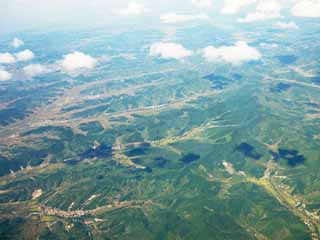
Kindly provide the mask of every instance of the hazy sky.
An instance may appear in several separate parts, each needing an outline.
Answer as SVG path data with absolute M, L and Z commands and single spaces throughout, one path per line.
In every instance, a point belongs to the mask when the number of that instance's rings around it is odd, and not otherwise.
M 154 21 L 170 23 L 183 22 L 194 20 L 202 20 L 207 16 L 214 18 L 239 16 L 240 22 L 250 22 L 281 18 L 287 9 L 292 12 L 290 14 L 301 17 L 309 17 L 316 18 L 320 17 L 320 0 L 160 0 L 133 0 L 131 1 L 125 0 L 21 0 L 0 0 L 0 31 L 5 32 L 26 29 L 37 29 L 49 27 L 73 27 L 77 28 L 82 27 L 110 25 L 116 26 L 126 22 L 131 23 L 135 21 L 145 22 Z
M 140 1 L 116 0 L 0 0 L 0 28 L 7 31 L 11 29 L 20 28 L 27 28 L 45 26 L 73 25 L 76 27 L 95 25 L 111 24 L 115 19 L 119 19 L 122 21 L 132 21 L 132 19 L 147 17 L 156 17 L 163 11 L 181 11 L 186 12 L 193 11 L 191 1 L 190 4 L 182 4 L 186 1 L 174 0 L 163 0 L 159 1 L 151 0 Z M 144 6 L 151 11 L 147 14 L 138 14 L 134 16 L 123 17 L 117 16 L 117 10 L 119 10 L 127 8 L 130 2 L 135 2 Z

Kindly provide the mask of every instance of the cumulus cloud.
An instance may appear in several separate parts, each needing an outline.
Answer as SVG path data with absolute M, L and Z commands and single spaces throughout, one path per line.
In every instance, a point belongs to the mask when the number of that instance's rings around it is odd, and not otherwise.
M 16 53 L 18 54 L 15 54 L 17 60 L 20 61 L 28 61 L 33 59 L 34 57 L 34 53 L 28 49 L 23 51 Z
M 250 5 L 256 2 L 256 0 L 225 0 L 224 3 L 224 5 L 221 11 L 224 14 L 234 14 L 238 13 L 241 9 L 242 8 L 246 6 Z
M 206 47 L 203 51 L 203 56 L 207 62 L 225 62 L 237 65 L 247 61 L 258 60 L 262 57 L 260 52 L 256 49 L 252 47 L 249 46 L 246 42 L 242 41 L 238 41 L 235 45 L 231 46 L 224 46 L 216 48 L 212 46 L 210 46 Z
M 160 16 L 160 20 L 164 23 L 169 24 L 174 24 L 186 22 L 192 21 L 203 20 L 209 20 L 210 18 L 208 15 L 204 14 L 198 14 L 194 15 L 184 14 L 168 13 Z
M 75 52 L 65 55 L 62 61 L 61 62 L 61 66 L 63 70 L 69 73 L 75 73 L 82 70 L 87 70 L 92 69 L 96 66 L 97 62 L 97 60 L 89 55 L 83 54 L 85 53 L 75 51 Z
M 129 2 L 126 8 L 114 10 L 115 13 L 119 15 L 129 16 L 132 15 L 140 15 L 149 12 L 150 10 L 141 3 L 136 2 L 132 1 L 133 2 Z
M 0 64 L 11 64 L 15 63 L 16 60 L 15 59 L 13 55 L 9 53 L 0 53 Z
M 12 78 L 12 74 L 5 70 L 1 69 L 0 70 L 0 81 L 6 81 L 11 79 Z
M 48 73 L 49 71 L 44 65 L 38 64 L 31 64 L 26 66 L 23 68 L 23 72 L 29 77 L 32 77 Z
M 18 48 L 24 45 L 24 43 L 21 39 L 15 38 L 14 38 L 11 43 L 11 44 L 14 48 Z
M 315 18 L 320 17 L 320 0 L 301 0 L 297 2 L 296 3 L 291 10 L 291 14 L 298 17 L 306 17 Z
M 290 21 L 292 22 L 278 22 L 273 25 L 278 28 L 287 30 L 291 29 L 294 30 L 299 29 L 298 25 L 294 22 Z
M 265 1 L 259 2 L 256 8 L 255 12 L 250 13 L 245 16 L 244 18 L 240 19 L 239 18 L 239 22 L 251 22 L 265 20 L 271 19 L 278 18 L 281 16 L 281 12 L 282 6 L 278 1 L 274 0 L 269 0 L 271 1 Z
M 166 59 L 171 59 L 169 58 L 177 59 L 181 59 L 192 55 L 194 53 L 193 52 L 185 48 L 180 44 L 175 43 L 163 42 L 158 42 L 151 45 L 150 50 L 149 52 L 150 56 L 159 56 Z
M 211 0 L 191 0 L 192 5 L 198 8 L 209 8 L 213 5 L 212 4 Z

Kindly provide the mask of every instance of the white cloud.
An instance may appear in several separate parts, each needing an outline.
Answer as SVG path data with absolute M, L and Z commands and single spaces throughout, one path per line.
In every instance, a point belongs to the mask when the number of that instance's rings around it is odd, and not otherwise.
M 212 4 L 211 0 L 191 0 L 192 5 L 193 5 L 198 8 L 209 8 L 213 5 Z
M 308 17 L 315 18 L 320 17 L 320 0 L 300 0 L 293 6 L 291 10 L 291 14 L 298 17 Z
M 150 11 L 151 10 L 147 8 L 141 3 L 136 2 L 132 1 L 133 2 L 129 2 L 126 8 L 114 10 L 115 13 L 121 15 L 127 16 L 134 15 L 140 15 L 146 13 Z
M 24 43 L 21 39 L 15 38 L 14 38 L 11 43 L 11 44 L 14 48 L 18 48 L 24 45 Z
M 161 42 L 157 42 L 157 43 L 152 44 L 150 48 L 150 53 L 149 51 L 150 56 L 159 56 L 166 59 L 171 59 L 169 58 L 177 59 L 181 59 L 192 55 L 193 53 L 192 51 L 188 50 L 181 45 L 181 44 Z
M 32 64 L 28 65 L 23 68 L 23 72 L 29 77 L 32 77 L 48 73 L 49 71 L 46 67 L 40 64 Z
M 224 5 L 221 11 L 224 14 L 234 14 L 238 13 L 241 9 L 242 8 L 246 6 L 250 5 L 256 2 L 256 0 L 225 0 L 224 3 Z
M 260 43 L 260 45 L 259 43 L 260 47 L 269 48 L 277 48 L 278 46 L 278 44 L 274 43 Z
M 92 69 L 96 66 L 97 62 L 97 60 L 89 55 L 87 55 L 81 52 L 76 52 L 78 51 L 71 53 L 64 56 L 63 60 L 61 62 L 61 66 L 63 70 L 69 73 L 75 73 L 80 70 L 83 70 Z
M 291 21 L 292 22 L 278 22 L 273 25 L 278 28 L 287 30 L 291 29 L 295 30 L 293 29 L 299 29 L 299 28 L 296 23 Z
M 5 70 L 1 69 L 0 70 L 0 81 L 6 81 L 11 79 L 12 78 L 12 74 Z
M 198 14 L 194 15 L 184 14 L 168 13 L 160 16 L 160 20 L 164 23 L 169 24 L 173 24 L 187 22 L 191 21 L 204 20 L 209 20 L 210 18 L 208 15 L 204 14 Z
M 256 8 L 255 12 L 250 13 L 245 16 L 247 17 L 237 20 L 240 22 L 251 22 L 265 20 L 271 19 L 278 18 L 281 16 L 281 12 L 282 6 L 277 0 L 272 0 L 268 1 L 265 1 L 259 2 Z
M 216 48 L 212 46 L 210 46 L 206 47 L 203 51 L 203 56 L 207 62 L 225 62 L 237 65 L 247 61 L 258 60 L 262 57 L 260 52 L 256 49 L 252 47 L 250 47 L 247 43 L 242 41 L 238 41 L 235 45 L 231 46 L 224 46 Z
M 28 61 L 34 58 L 34 53 L 31 51 L 27 49 L 27 50 L 22 51 L 17 53 L 18 54 L 15 54 L 18 61 Z
M 13 55 L 9 53 L 0 53 L 0 64 L 11 64 L 15 63 L 15 59 Z

